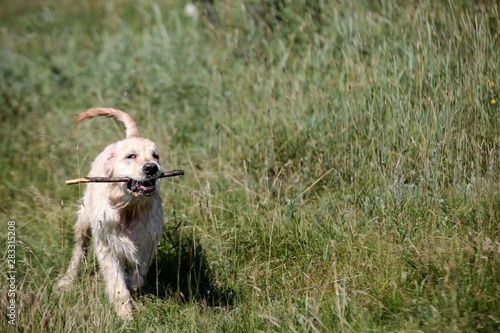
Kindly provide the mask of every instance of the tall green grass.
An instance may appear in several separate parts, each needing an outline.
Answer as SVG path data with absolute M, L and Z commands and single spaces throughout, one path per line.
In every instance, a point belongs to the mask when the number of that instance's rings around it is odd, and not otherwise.
M 297 2 L 223 1 L 215 3 L 216 20 L 206 19 L 200 6 L 200 16 L 192 19 L 183 13 L 184 1 L 50 1 L 36 5 L 25 1 L 6 4 L 0 16 L 0 159 L 0 218 L 5 231 L 0 232 L 0 243 L 7 243 L 7 221 L 16 220 L 16 322 L 18 331 L 287 331 L 440 331 L 498 331 L 500 327 L 499 144 L 499 10 L 497 2 L 424 1 L 420 2 L 377 1 Z M 73 128 L 74 115 L 92 106 L 117 107 L 132 114 L 144 134 L 159 145 L 164 169 L 186 169 L 186 176 L 161 181 L 165 208 L 165 233 L 145 288 L 134 297 L 135 321 L 125 323 L 115 315 L 104 294 L 99 269 L 92 257 L 82 268 L 80 280 L 68 293 L 56 293 L 53 283 L 69 262 L 75 215 L 84 186 L 66 187 L 63 181 L 86 173 L 92 160 L 106 145 L 123 137 L 123 129 L 108 119 L 96 119 Z M 2 287 L 0 326 L 15 331 L 7 322 L 7 287 Z M 2 286 L 7 285 L 7 249 L 0 264 Z

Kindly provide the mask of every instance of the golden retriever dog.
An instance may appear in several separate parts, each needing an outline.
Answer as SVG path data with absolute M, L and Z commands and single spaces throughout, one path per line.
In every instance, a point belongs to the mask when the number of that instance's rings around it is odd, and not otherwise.
M 104 279 L 107 296 L 121 317 L 128 320 L 132 319 L 132 308 L 130 302 L 130 290 L 135 290 L 143 285 L 150 265 L 156 252 L 158 242 L 161 237 L 163 228 L 163 211 L 159 191 L 158 177 L 162 174 L 157 147 L 153 142 L 140 136 L 136 123 L 126 112 L 110 108 L 91 108 L 77 116 L 76 125 L 84 120 L 99 116 L 113 117 L 124 124 L 127 138 L 107 146 L 97 157 L 91 166 L 88 177 L 128 177 L 132 181 L 117 183 L 89 183 L 85 191 L 75 227 L 75 245 L 67 271 L 58 282 L 58 289 L 69 285 L 75 280 L 80 262 L 86 257 L 91 235 L 94 240 L 94 250 Z M 129 270 L 127 277 L 125 271 L 126 266 Z

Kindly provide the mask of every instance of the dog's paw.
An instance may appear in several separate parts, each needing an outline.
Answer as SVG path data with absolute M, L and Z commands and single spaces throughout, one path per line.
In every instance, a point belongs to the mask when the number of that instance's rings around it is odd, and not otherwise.
M 116 311 L 119 316 L 123 319 L 129 321 L 133 320 L 132 310 L 130 302 L 128 302 L 118 305 L 116 305 Z
M 55 287 L 56 291 L 60 291 L 67 290 L 73 283 L 74 279 L 71 277 L 67 276 L 63 276 L 57 282 Z

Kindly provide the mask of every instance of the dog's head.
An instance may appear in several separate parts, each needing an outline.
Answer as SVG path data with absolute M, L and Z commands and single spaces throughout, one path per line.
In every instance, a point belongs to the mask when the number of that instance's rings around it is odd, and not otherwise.
M 136 197 L 144 196 L 147 197 L 157 193 L 157 180 L 163 172 L 159 160 L 159 154 L 155 144 L 150 140 L 142 138 L 133 138 L 127 139 L 117 142 L 114 148 L 108 156 L 106 163 L 106 167 L 107 173 L 115 177 L 127 177 L 133 179 L 124 185 L 129 193 Z

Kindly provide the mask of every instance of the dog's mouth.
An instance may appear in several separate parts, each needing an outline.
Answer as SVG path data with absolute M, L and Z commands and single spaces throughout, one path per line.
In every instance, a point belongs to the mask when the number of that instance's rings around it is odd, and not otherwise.
M 151 180 L 140 182 L 141 181 L 131 180 L 127 183 L 127 189 L 132 193 L 146 196 L 150 196 L 151 195 L 155 192 L 156 188 L 156 179 L 151 179 Z

